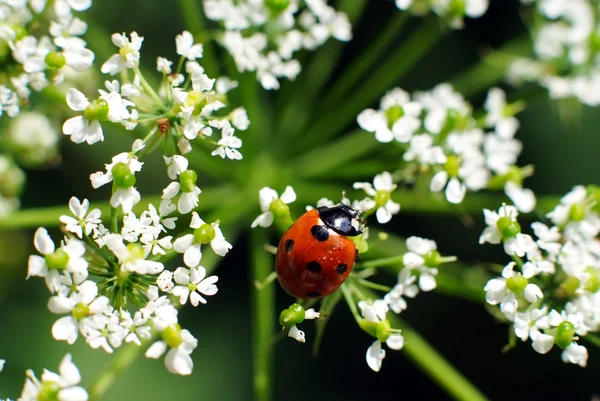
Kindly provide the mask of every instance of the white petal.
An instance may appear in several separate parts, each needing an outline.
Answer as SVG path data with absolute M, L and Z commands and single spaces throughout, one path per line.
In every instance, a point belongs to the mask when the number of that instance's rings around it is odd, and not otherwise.
M 41 253 L 45 255 L 53 253 L 55 249 L 55 246 L 46 229 L 41 227 L 36 230 L 34 237 L 34 244 L 37 250 Z
M 456 204 L 460 204 L 463 200 L 466 194 L 466 186 L 460 182 L 457 178 L 454 177 L 450 179 L 445 192 L 447 200 L 451 203 Z
M 152 359 L 157 359 L 161 356 L 163 355 L 167 348 L 167 344 L 163 341 L 158 341 L 154 343 L 148 348 L 148 349 L 145 354 L 145 357 Z
M 404 343 L 404 339 L 402 335 L 396 334 L 392 334 L 388 339 L 385 344 L 391 349 L 395 350 L 399 350 L 403 348 Z
M 170 373 L 181 375 L 191 375 L 193 368 L 193 362 L 190 356 L 185 352 L 177 348 L 170 350 L 167 354 L 165 358 L 165 365 L 167 369 Z
M 543 294 L 539 286 L 538 286 L 534 284 L 527 284 L 524 291 L 524 295 L 527 300 L 528 301 L 532 303 L 536 302 L 539 299 L 543 298 Z
M 442 190 L 446 185 L 448 178 L 448 174 L 444 171 L 440 171 L 433 176 L 430 185 L 430 190 L 433 192 L 438 192 Z
M 66 341 L 70 344 L 72 344 L 76 341 L 78 334 L 78 325 L 77 321 L 74 317 L 70 316 L 66 316 L 61 318 L 54 323 L 52 327 L 52 334 L 55 339 L 61 341 Z
M 190 246 L 184 254 L 183 259 L 186 266 L 190 267 L 194 267 L 198 266 L 200 262 L 202 257 L 201 246 L 200 244 L 195 244 Z
M 296 194 L 295 192 L 291 186 L 287 186 L 282 194 L 280 198 L 285 204 L 293 203 L 296 199 Z
M 78 384 L 81 380 L 81 376 L 79 371 L 76 366 L 72 362 L 70 354 L 67 354 L 60 363 L 59 368 L 59 373 L 67 385 L 72 386 Z
M 289 331 L 287 336 L 293 338 L 297 341 L 301 343 L 305 343 L 305 333 L 297 328 L 298 327 L 294 325 Z
M 273 213 L 270 211 L 266 211 L 258 216 L 251 224 L 251 228 L 255 228 L 257 226 L 266 227 L 264 228 L 271 226 L 273 222 L 273 217 L 274 219 Z
M 60 390 L 58 394 L 58 401 L 87 401 L 89 396 L 87 392 L 84 388 L 76 386 L 78 387 L 72 387 Z
M 68 92 L 66 96 L 66 101 L 70 108 L 75 111 L 84 111 L 89 104 L 89 102 L 83 93 L 76 89 L 72 88 Z
M 425 292 L 430 291 L 436 288 L 437 284 L 434 276 L 427 274 L 422 273 L 420 276 L 419 281 L 419 286 L 421 290 Z
M 366 360 L 368 365 L 373 371 L 378 372 L 381 368 L 383 359 L 385 358 L 385 351 L 381 347 L 381 342 L 377 339 L 368 349 L 366 355 Z

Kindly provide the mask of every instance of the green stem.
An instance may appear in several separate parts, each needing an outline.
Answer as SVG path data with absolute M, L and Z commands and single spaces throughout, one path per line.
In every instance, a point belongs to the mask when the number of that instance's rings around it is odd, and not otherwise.
M 143 74 L 140 70 L 138 66 L 134 68 L 134 73 L 138 74 L 140 77 L 140 81 L 142 86 L 151 98 L 155 101 L 157 105 L 163 105 L 163 101 L 162 100 L 155 91 L 152 86 L 148 83 Z
M 595 334 L 589 333 L 582 337 L 581 338 L 585 340 L 591 344 L 597 347 L 600 347 L 600 336 L 599 336 Z
M 393 42 L 396 37 L 404 28 L 411 15 L 408 11 L 395 14 L 388 23 L 385 29 L 375 38 L 367 49 L 358 57 L 356 57 L 352 63 L 336 81 L 328 91 L 322 102 L 322 109 L 325 110 L 332 108 L 337 103 L 362 79 L 368 75 L 369 70 L 384 53 L 384 52 Z
M 395 315 L 388 315 L 393 327 L 401 328 L 405 343 L 403 350 L 404 354 L 445 391 L 445 392 L 456 400 L 467 401 L 484 401 L 488 398 L 478 389 L 434 348 L 415 330 Z
M 403 320 L 396 315 L 390 312 L 387 316 L 392 326 L 401 330 L 405 343 L 402 349 L 405 355 L 448 394 L 456 400 L 467 401 L 485 401 L 488 399 L 481 392 L 433 347 L 414 329 Z M 372 291 L 362 286 L 361 290 L 366 296 L 372 299 L 378 299 L 377 295 Z
M 252 288 L 253 330 L 253 355 L 254 375 L 253 384 L 255 401 L 272 401 L 273 365 L 273 349 L 269 344 L 273 335 L 276 331 L 274 319 L 276 314 L 275 307 L 275 286 L 267 286 L 261 289 Z M 263 246 L 267 238 L 264 230 L 257 229 L 252 232 L 251 242 L 252 264 L 252 276 L 260 282 L 267 279 L 273 270 L 273 257 L 264 250 Z
M 146 346 L 138 346 L 134 344 L 125 344 L 122 348 L 118 350 L 112 358 L 110 363 L 102 373 L 100 374 L 89 388 L 88 392 L 89 396 L 88 401 L 96 401 L 100 399 L 113 384 L 118 377 L 127 369 L 130 367 L 137 358 L 146 348 Z M 149 340 L 146 345 L 154 341 L 154 338 Z
M 366 262 L 357 263 L 355 267 L 358 268 L 369 268 L 389 265 L 398 264 L 402 264 L 403 259 L 404 255 L 397 255 L 399 256 L 394 256 L 377 259 L 365 261 Z

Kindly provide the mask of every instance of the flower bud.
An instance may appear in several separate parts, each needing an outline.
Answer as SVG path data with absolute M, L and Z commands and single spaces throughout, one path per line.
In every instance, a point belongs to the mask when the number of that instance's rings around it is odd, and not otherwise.
M 37 401 L 58 401 L 58 395 L 62 387 L 59 383 L 52 381 L 43 381 L 37 395 Z
M 181 328 L 179 324 L 175 324 L 169 326 L 163 330 L 162 335 L 163 340 L 170 346 L 168 347 L 174 348 L 178 347 L 183 341 L 181 334 Z
M 271 202 L 269 209 L 276 217 L 281 218 L 291 215 L 290 214 L 289 206 L 286 204 L 280 199 L 275 199 L 275 200 Z
M 516 221 L 511 220 L 509 217 L 503 216 L 498 219 L 496 225 L 503 239 L 513 238 L 514 237 L 521 232 L 520 224 Z
M 216 232 L 214 228 L 211 224 L 205 223 L 198 228 L 194 230 L 194 237 L 196 242 L 202 244 L 207 244 L 211 242 L 216 236 Z
M 62 53 L 58 52 L 50 52 L 46 55 L 45 60 L 45 62 L 48 68 L 53 69 L 60 69 L 66 65 L 66 59 L 64 55 Z
M 276 15 L 284 11 L 288 8 L 290 4 L 290 0 L 265 0 L 265 6 L 275 15 Z
M 558 325 L 557 330 L 555 336 L 555 344 L 561 348 L 564 349 L 571 345 L 575 338 L 575 327 L 572 322 L 567 321 L 563 321 Z
M 180 175 L 180 184 L 182 192 L 187 193 L 192 192 L 196 189 L 197 173 L 193 170 L 184 170 Z
M 432 268 L 435 268 L 439 266 L 441 262 L 441 256 L 439 252 L 435 251 L 430 251 L 423 256 L 425 266 Z
M 114 185 L 119 188 L 129 188 L 134 186 L 136 182 L 136 178 L 134 174 L 132 174 L 127 164 L 121 162 L 114 165 L 111 171 L 113 177 Z
M 73 309 L 71 313 L 74 318 L 79 321 L 88 316 L 89 316 L 89 306 L 85 304 L 81 303 L 78 303 Z
M 519 293 L 523 291 L 527 285 L 528 284 L 528 280 L 521 274 L 520 273 L 516 273 L 516 274 L 510 277 L 506 280 L 506 286 L 508 290 L 514 293 Z
M 385 111 L 385 113 L 388 123 L 388 127 L 391 129 L 395 122 L 402 117 L 405 113 L 402 107 L 397 105 L 396 105 L 389 108 Z
M 382 190 L 378 190 L 375 196 L 375 200 L 377 207 L 385 206 L 387 202 L 391 199 L 391 195 L 390 191 Z
M 585 208 L 583 205 L 579 204 L 572 204 L 569 210 L 569 219 L 572 221 L 582 221 L 585 217 Z
M 65 270 L 69 262 L 69 256 L 62 248 L 58 248 L 57 250 L 50 254 L 44 255 L 44 259 L 49 269 L 54 270 Z
M 97 99 L 89 103 L 89 104 L 84 111 L 84 117 L 89 121 L 97 120 L 100 121 L 106 121 L 108 117 L 109 108 L 108 104 L 105 100 L 101 99 Z

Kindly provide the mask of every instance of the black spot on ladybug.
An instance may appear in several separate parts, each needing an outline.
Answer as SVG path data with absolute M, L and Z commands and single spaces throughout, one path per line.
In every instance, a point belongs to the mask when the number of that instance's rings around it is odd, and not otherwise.
M 328 240 L 329 236 L 328 228 L 326 226 L 322 225 L 315 225 L 311 228 L 311 232 L 314 237 L 319 241 L 324 241 Z
M 294 244 L 294 243 L 293 239 L 287 239 L 285 242 L 284 247 L 285 245 L 285 250 L 288 254 L 289 253 L 292 251 Z
M 317 291 L 306 292 L 306 296 L 310 298 L 320 297 L 321 296 L 321 292 Z
M 357 258 L 359 253 L 358 248 L 356 248 L 355 251 L 355 258 Z
M 321 266 L 318 262 L 314 261 L 310 262 L 309 262 L 306 267 L 310 272 L 316 273 L 320 273 L 321 271 Z
M 347 270 L 347 265 L 345 264 L 339 264 L 336 268 L 336 270 L 338 274 L 342 274 L 346 272 Z

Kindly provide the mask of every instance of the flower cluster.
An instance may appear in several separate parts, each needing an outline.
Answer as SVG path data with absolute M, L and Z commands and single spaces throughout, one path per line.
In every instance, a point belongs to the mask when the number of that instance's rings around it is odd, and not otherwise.
M 48 303 L 49 311 L 63 316 L 54 323 L 51 333 L 55 339 L 73 344 L 80 334 L 93 349 L 100 348 L 109 353 L 128 341 L 140 345 L 154 334 L 161 335 L 162 339 L 151 346 L 145 356 L 157 358 L 170 348 L 165 360 L 167 370 L 177 374 L 190 374 L 193 364 L 189 355 L 196 346 L 196 339 L 186 330 L 179 326 L 176 307 L 172 304 L 168 294 L 178 297 L 181 306 L 189 301 L 194 306 L 207 301 L 204 297 L 216 294 L 217 276 L 208 276 L 205 268 L 200 265 L 202 256 L 201 245 L 209 243 L 218 255 L 224 256 L 231 247 L 222 234 L 217 223 L 206 224 L 194 213 L 192 221 L 193 233 L 175 238 L 168 232 L 175 229 L 176 218 L 159 213 L 151 204 L 138 218 L 131 210 L 123 216 L 121 230 L 117 232 L 104 227 L 100 209 L 90 210 L 89 202 L 72 198 L 69 205 L 73 216 L 62 216 L 61 221 L 67 234 L 58 247 L 44 228 L 36 230 L 34 244 L 40 255 L 30 255 L 28 277 L 43 277 L 52 295 Z M 166 270 L 163 263 L 172 258 L 166 253 L 173 249 L 184 254 L 185 267 L 179 267 L 173 272 Z M 133 305 L 138 309 L 129 310 Z
M 90 100 L 77 89 L 70 89 L 67 95 L 67 103 L 72 110 L 82 112 L 80 116 L 72 117 L 63 124 L 63 133 L 71 138 L 72 142 L 93 144 L 104 139 L 101 123 L 107 121 L 121 124 L 128 130 L 134 129 L 139 121 L 153 127 L 143 141 L 143 146 L 150 145 L 150 150 L 163 142 L 174 141 L 181 155 L 190 152 L 194 141 L 205 141 L 215 148 L 211 155 L 237 160 L 243 158 L 239 150 L 243 142 L 235 134 L 235 129 L 245 130 L 250 124 L 245 109 L 238 108 L 226 113 L 216 114 L 226 107 L 226 93 L 238 85 L 224 76 L 218 80 L 209 78 L 196 60 L 202 56 L 202 44 L 194 44 L 192 35 L 185 31 L 176 37 L 177 54 L 181 57 L 176 72 L 171 69 L 173 62 L 163 57 L 157 58 L 157 71 L 163 74 L 159 87 L 155 89 L 148 83 L 139 69 L 141 48 L 144 38 L 133 32 L 128 36 L 124 34 L 112 34 L 112 41 L 119 48 L 119 52 L 110 57 L 102 66 L 102 72 L 111 75 L 120 74 L 121 80 L 106 81 L 106 90 L 100 88 L 98 98 Z M 220 133 L 220 140 L 210 140 L 214 130 Z M 181 71 L 184 66 L 187 76 Z
M 597 206 L 600 193 L 597 187 L 577 186 L 562 198 L 560 204 L 547 214 L 550 224 L 535 222 L 530 225 L 534 236 L 523 233 L 517 220 L 518 214 L 516 207 L 504 205 L 496 212 L 484 209 L 487 226 L 480 238 L 480 243 L 503 244 L 505 253 L 513 259 L 502 271 L 502 276 L 489 281 L 485 287 L 487 302 L 492 305 L 499 305 L 501 318 L 513 325 L 515 336 L 524 341 L 531 339 L 533 349 L 540 353 L 546 353 L 555 345 L 564 350 L 561 358 L 566 362 L 586 366 L 588 356 L 586 348 L 577 343 L 578 338 L 600 330 L 600 248 L 600 214 Z
M 447 21 L 448 25 L 454 29 L 460 29 L 464 27 L 464 17 L 475 18 L 479 18 L 487 11 L 489 4 L 489 0 L 395 0 L 396 6 L 401 10 L 406 10 L 418 15 L 424 15 L 432 11 L 441 18 Z
M 534 55 L 533 59 L 518 57 L 507 71 L 509 81 L 516 84 L 526 81 L 535 81 L 547 89 L 551 98 L 560 99 L 571 97 L 577 98 L 580 102 L 590 106 L 600 105 L 600 58 L 598 57 L 600 50 L 598 31 L 600 24 L 598 17 L 600 10 L 600 5 L 594 0 L 521 0 L 526 4 L 532 4 L 534 9 L 533 27 Z
M 326 0 L 244 0 L 240 1 L 222 0 L 204 0 L 204 11 L 209 19 L 221 22 L 225 30 L 217 39 L 233 58 L 239 71 L 256 71 L 257 79 L 266 90 L 279 89 L 279 78 L 294 80 L 302 69 L 299 61 L 293 58 L 294 53 L 302 49 L 313 50 L 322 45 L 331 37 L 343 41 L 349 41 L 352 36 L 350 24 L 346 15 L 328 6 Z
M 476 119 L 470 104 L 448 84 L 441 84 L 426 92 L 417 92 L 412 97 L 400 88 L 391 89 L 382 99 L 378 110 L 367 109 L 358 114 L 357 121 L 361 128 L 375 134 L 376 140 L 383 143 L 398 142 L 404 151 L 402 157 L 407 164 L 405 169 L 407 177 L 415 171 L 432 173 L 430 188 L 432 192 L 444 191 L 448 201 L 455 204 L 462 203 L 467 191 L 475 192 L 484 189 L 503 189 L 522 212 L 529 212 L 534 209 L 536 200 L 532 191 L 522 188 L 523 180 L 533 172 L 531 167 L 520 168 L 515 164 L 523 146 L 514 136 L 520 124 L 514 116 L 520 109 L 520 104 L 507 104 L 504 92 L 497 88 L 490 89 L 485 104 L 484 116 Z

